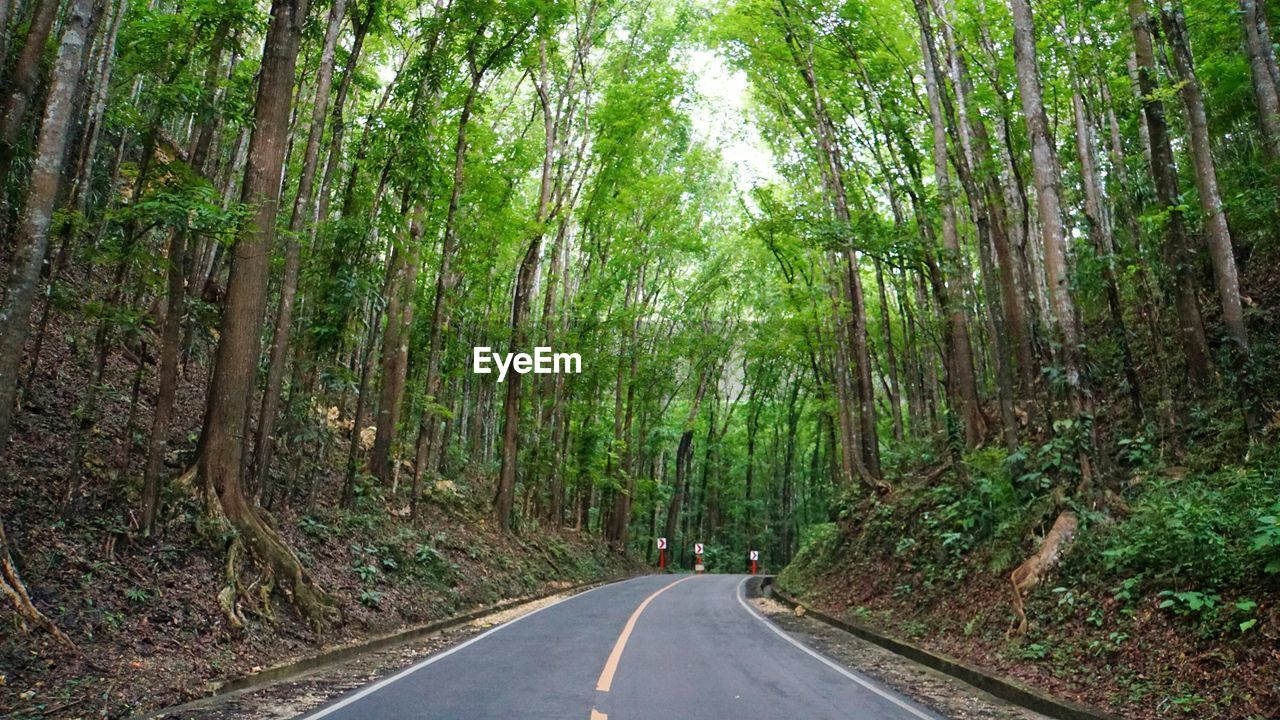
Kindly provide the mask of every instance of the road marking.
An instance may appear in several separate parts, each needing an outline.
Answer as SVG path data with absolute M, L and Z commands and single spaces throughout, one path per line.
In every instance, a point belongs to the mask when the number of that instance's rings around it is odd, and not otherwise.
M 604 714 L 593 708 L 590 715 L 590 720 L 608 720 L 608 716 Z
M 390 677 L 371 685 L 339 702 L 321 709 L 314 714 L 306 716 L 306 720 L 318 720 L 350 705 L 375 692 L 463 649 L 505 628 L 545 610 L 571 600 L 584 596 L 602 588 L 616 586 L 630 581 L 623 581 L 616 583 L 608 583 L 561 599 L 494 627 L 466 641 L 440 653 L 432 656 Z
M 691 575 L 666 585 L 646 598 L 636 609 L 627 621 L 610 654 L 599 678 L 596 689 L 605 692 L 610 690 L 611 684 L 623 651 L 638 619 L 647 606 L 658 596 L 669 589 L 696 576 Z
M 752 607 L 746 602 L 744 590 L 748 578 L 742 579 L 737 588 L 737 599 L 740 605 L 757 620 L 777 635 L 810 656 L 816 659 L 833 670 L 868 690 L 900 707 L 915 716 L 924 720 L 936 720 L 937 716 L 925 713 L 890 693 L 880 688 L 795 639 Z

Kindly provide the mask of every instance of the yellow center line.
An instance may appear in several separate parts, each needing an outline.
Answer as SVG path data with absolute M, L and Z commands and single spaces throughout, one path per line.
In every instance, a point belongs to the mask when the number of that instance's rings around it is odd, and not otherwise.
M 605 692 L 609 691 L 619 662 L 624 649 L 638 619 L 647 606 L 658 596 L 669 589 L 696 576 L 690 575 L 661 588 L 646 598 L 637 608 L 630 617 L 617 640 L 608 658 L 598 681 L 596 689 Z

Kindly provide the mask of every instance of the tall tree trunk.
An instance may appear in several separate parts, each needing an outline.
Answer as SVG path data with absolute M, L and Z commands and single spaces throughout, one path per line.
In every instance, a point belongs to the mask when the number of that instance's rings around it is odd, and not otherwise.
M 1072 96 L 1076 136 L 1076 148 L 1080 166 L 1085 215 L 1094 249 L 1102 263 L 1102 272 L 1113 336 L 1120 350 L 1124 372 L 1133 409 L 1139 417 L 1143 414 L 1141 388 L 1129 339 L 1129 334 L 1124 317 L 1120 293 L 1114 269 L 1114 239 L 1104 216 L 1102 185 L 1097 166 L 1096 147 L 1081 88 L 1078 81 Z
M 311 220 L 315 223 L 328 218 L 328 208 L 331 196 L 330 190 L 337 175 L 342 156 L 342 146 L 345 129 L 344 112 L 357 67 L 368 31 L 377 15 L 382 0 L 370 0 L 366 14 L 353 18 L 352 27 L 353 38 L 333 105 L 330 125 L 331 135 L 326 164 L 319 190 L 318 202 L 314 204 L 314 213 Z M 395 83 L 388 83 L 386 90 L 387 94 L 394 87 Z M 396 76 L 404 69 L 402 65 Z M 405 61 L 410 56 L 406 52 Z
M 86 139 L 82 142 L 68 205 L 75 208 L 83 214 L 87 210 L 90 186 L 93 178 L 93 165 L 104 124 L 112 77 L 116 63 L 116 43 L 128 6 L 128 0 L 118 0 L 110 12 L 106 35 L 100 45 L 88 107 L 88 116 L 81 130 Z
M 548 94 L 549 81 L 545 38 L 540 46 L 541 68 L 537 89 L 543 116 L 544 134 L 544 149 L 538 198 L 534 218 L 535 229 L 530 238 L 517 272 L 510 317 L 511 338 L 510 353 L 522 352 L 525 339 L 525 320 L 528 313 L 534 278 L 538 266 L 553 189 L 553 163 L 557 146 L 557 127 L 559 119 L 553 112 Z M 522 375 L 518 373 L 509 373 L 506 378 L 507 385 L 503 405 L 503 430 L 500 468 L 494 503 L 494 512 L 500 527 L 510 529 L 517 472 Z M 620 423 L 622 418 L 616 416 L 615 423 Z
M 566 181 L 563 170 L 558 175 L 554 173 L 556 154 L 563 151 L 561 142 L 572 142 L 568 137 L 577 105 L 573 100 L 580 67 L 584 62 L 594 36 L 596 1 L 591 0 L 585 10 L 585 16 L 578 30 L 573 55 L 560 91 L 554 102 L 550 95 L 550 77 L 545 38 L 539 44 L 540 69 L 535 88 L 543 116 L 544 148 L 538 199 L 534 215 L 534 229 L 517 272 L 510 318 L 511 337 L 510 350 L 512 354 L 522 351 L 526 336 L 526 322 L 547 224 L 563 207 Z M 519 429 L 522 374 L 508 374 L 503 409 L 503 437 L 500 469 L 494 505 L 496 518 L 501 526 L 510 527 L 519 452 Z M 553 208 L 553 198 L 557 195 L 559 199 Z M 576 178 L 570 177 L 567 182 L 572 183 Z M 625 523 L 621 532 L 625 537 Z
M 1255 20 L 1258 30 L 1259 37 L 1263 40 L 1260 49 L 1264 57 L 1267 70 L 1271 75 L 1273 84 L 1280 90 L 1280 63 L 1277 62 L 1275 44 L 1272 40 L 1272 34 L 1269 27 L 1269 11 L 1266 4 L 1266 0 L 1255 0 L 1257 9 Z
M 898 363 L 892 332 L 892 325 L 882 263 L 877 257 L 874 262 L 880 309 L 881 330 L 885 349 L 889 391 L 889 400 L 895 440 L 901 442 L 905 437 L 901 404 L 901 395 L 899 382 Z
M 260 335 L 265 316 L 270 265 L 270 250 L 275 232 L 295 67 L 309 0 L 273 0 L 264 51 L 241 201 L 251 208 L 250 216 L 233 247 L 223 319 L 209 391 L 198 466 L 212 514 L 225 517 L 237 534 L 228 552 L 234 560 L 241 545 L 272 574 L 301 616 L 314 627 L 328 626 L 338 613 L 337 603 L 316 585 L 284 539 L 261 517 L 245 487 L 241 461 L 247 451 L 245 433 L 249 399 L 260 352 Z M 221 599 L 231 624 L 236 624 L 235 600 L 239 592 L 233 571 Z
M 162 332 L 158 379 L 157 399 L 148 441 L 143 480 L 141 529 L 145 538 L 152 535 L 157 517 L 160 497 L 160 474 L 167 445 L 170 421 L 176 397 L 181 330 L 185 304 L 185 280 L 184 255 L 187 242 L 184 232 L 174 229 L 170 234 L 167 264 L 167 303 Z
M 1010 229 L 1013 224 L 1000 174 L 996 168 L 988 129 L 975 102 L 973 86 L 967 63 L 956 44 L 951 26 L 944 18 L 942 29 L 946 41 L 958 107 L 964 117 L 957 130 L 968 157 L 964 180 L 966 191 L 979 200 L 973 201 L 974 213 L 984 213 L 987 222 L 979 224 L 978 241 L 983 279 L 995 336 L 1001 417 L 1006 445 L 1012 450 L 1017 445 L 1018 427 L 1014 405 L 1016 399 L 1028 399 L 1032 394 L 1037 373 L 1024 285 L 1013 250 Z M 979 40 L 985 42 L 989 39 L 984 29 Z M 1015 374 L 1018 380 L 1018 390 L 1012 386 Z M 939 6 L 945 8 L 946 2 L 938 2 Z
M 1049 297 L 1061 344 L 1061 356 L 1072 413 L 1078 416 L 1087 405 L 1081 374 L 1080 345 L 1082 341 L 1070 285 L 1058 163 L 1043 102 L 1039 68 L 1036 56 L 1036 40 L 1033 16 L 1029 0 L 1010 0 L 1014 23 L 1015 67 L 1030 144 Z
M 1188 377 L 1194 389 L 1202 389 L 1210 377 L 1209 351 L 1198 302 L 1195 274 L 1195 260 L 1188 241 L 1185 220 L 1181 210 L 1181 195 L 1168 126 L 1165 119 L 1163 102 L 1158 94 L 1157 79 L 1151 24 L 1144 0 L 1129 0 L 1128 7 L 1135 44 L 1135 70 L 1147 130 L 1150 140 L 1150 167 L 1159 207 L 1165 218 L 1166 241 L 1163 246 L 1164 257 L 1174 276 L 1178 331 Z
M 301 264 L 300 242 L 303 234 L 315 232 L 310 221 L 313 213 L 314 184 L 333 74 L 337 42 L 345 12 L 346 0 L 333 0 L 322 48 L 308 135 L 302 167 L 285 242 L 285 264 L 274 328 L 265 388 L 259 413 L 254 446 L 255 453 L 252 485 L 256 492 L 263 488 L 270 468 L 274 447 L 274 431 L 289 351 L 289 343 Z
M 1256 0 L 1239 0 L 1240 15 L 1244 33 L 1244 49 L 1249 62 L 1265 152 L 1272 162 L 1280 160 L 1280 91 L 1268 66 L 1268 53 L 1273 41 L 1269 34 L 1263 34 L 1266 27 L 1265 18 Z
M 852 238 L 847 238 L 845 247 L 840 249 L 839 270 L 844 299 L 851 305 L 847 328 L 837 328 L 837 332 L 846 333 L 849 339 L 850 362 L 855 372 L 853 386 L 858 414 L 859 463 L 855 463 L 863 482 L 878 492 L 887 489 L 880 472 L 879 446 L 867 327 L 866 310 L 857 253 L 850 245 Z M 844 183 L 841 153 L 835 130 L 820 89 L 813 61 L 812 48 L 803 44 L 790 27 L 790 11 L 787 0 L 778 0 L 783 14 L 788 18 L 787 41 L 793 60 L 809 91 L 816 136 L 819 145 L 822 176 L 835 219 L 848 229 L 851 217 Z
M 1037 59 L 1034 22 L 1029 0 L 1011 0 L 1014 29 L 1015 67 L 1031 148 L 1049 300 L 1055 317 L 1061 349 L 1060 355 L 1067 388 L 1069 410 L 1075 422 L 1089 422 L 1090 439 L 1082 442 L 1077 455 L 1081 480 L 1079 490 L 1087 492 L 1093 482 L 1092 455 L 1102 451 L 1097 440 L 1097 426 L 1087 419 L 1093 411 L 1093 404 L 1083 367 L 1082 342 L 1077 313 L 1071 291 L 1062 210 L 1059 167 L 1044 106 Z
M 676 454 L 675 483 L 664 527 L 664 534 L 669 543 L 674 542 L 685 494 L 687 489 L 687 478 L 692 452 L 692 436 L 698 413 L 708 384 L 709 369 L 704 365 L 700 372 L 698 387 L 690 404 L 690 408 L 683 427 Z
M 1219 188 L 1203 95 L 1194 66 L 1182 3 L 1170 0 L 1162 5 L 1161 17 L 1181 86 L 1180 93 L 1186 109 L 1195 183 L 1197 187 L 1200 207 L 1205 219 L 1205 236 L 1221 306 L 1223 322 L 1235 345 L 1233 349 L 1234 370 L 1245 409 L 1245 423 L 1251 431 L 1260 426 L 1256 399 L 1249 378 L 1251 348 L 1244 318 L 1237 271 L 1231 237 Z
M 23 348 L 29 332 L 30 315 L 42 265 L 48 248 L 50 225 L 71 130 L 84 56 L 90 46 L 103 0 L 72 0 L 44 108 L 40 135 L 23 212 L 17 229 L 15 250 L 0 311 L 0 465 L 4 461 L 15 409 L 14 404 Z M 37 624 L 68 646 L 72 643 L 31 601 L 11 556 L 7 538 L 0 519 L 0 592 L 8 598 L 24 621 Z
M 361 432 L 368 399 L 369 380 L 373 371 L 372 367 L 377 356 L 373 351 L 377 335 L 377 312 L 376 304 L 370 302 L 371 308 L 367 315 L 367 328 L 363 342 L 357 348 L 357 356 L 360 370 L 357 388 L 357 396 L 348 443 L 348 449 L 340 505 L 343 509 L 350 509 L 354 504 L 355 481 L 359 462 Z
M 452 265 L 457 248 L 457 219 L 465 175 L 465 166 L 467 151 L 467 132 L 473 106 L 478 95 L 482 76 L 473 73 L 472 82 L 459 117 L 454 150 L 455 160 L 452 179 L 452 189 L 445 221 L 427 349 L 427 367 L 424 383 L 427 402 L 435 402 L 439 395 L 441 382 L 440 367 L 444 336 L 451 318 L 451 296 L 456 280 Z M 413 485 L 418 488 L 433 448 L 439 420 L 438 414 L 428 406 L 421 418 L 416 446 Z
M 962 425 L 967 447 L 976 447 L 986 434 L 987 429 L 978 395 L 969 330 L 969 320 L 964 301 L 964 284 L 960 279 L 965 270 L 959 238 L 954 196 L 950 179 L 946 126 L 943 112 L 940 61 L 935 51 L 922 0 L 916 0 L 921 28 L 921 42 L 925 65 L 925 82 L 933 136 L 934 176 L 942 214 L 943 254 L 943 282 L 947 291 L 939 297 L 944 300 L 950 359 L 950 381 L 951 401 Z
M 47 42 L 62 0 L 35 0 L 35 6 L 24 43 L 15 65 L 8 84 L 9 93 L 0 116 L 0 183 L 9 181 L 11 168 L 19 146 L 29 107 L 35 96 L 41 72 L 41 63 Z M 84 47 L 77 58 L 77 63 L 82 63 L 84 55 L 90 47 Z M 7 224 L 7 219 L 0 217 L 0 222 Z M 79 76 L 79 65 L 73 71 Z M 5 59 L 0 56 L 0 64 Z M 86 46 L 92 44 L 86 40 Z
M 75 0 L 71 7 L 60 47 L 44 109 L 40 137 L 31 173 L 22 216 L 16 229 L 15 246 L 0 312 L 0 458 L 4 453 L 11 430 L 22 355 L 29 332 L 30 315 L 49 245 L 49 231 L 60 185 L 61 173 L 72 129 L 84 55 L 88 51 L 102 4 L 101 0 Z
M 398 247 L 393 250 L 385 327 L 382 338 L 381 366 L 382 374 L 376 419 L 375 439 L 370 458 L 370 472 L 385 487 L 392 482 L 394 473 L 393 444 L 399 422 L 408 366 L 408 353 L 414 306 L 413 300 L 420 265 L 418 251 L 423 231 L 420 219 L 415 215 L 410 222 L 409 237 L 405 247 Z

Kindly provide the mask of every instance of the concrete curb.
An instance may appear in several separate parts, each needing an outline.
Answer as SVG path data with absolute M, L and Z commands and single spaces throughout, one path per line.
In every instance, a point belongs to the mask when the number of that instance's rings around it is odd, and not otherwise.
M 958 679 L 1003 700 L 1058 720 L 1124 720 L 1119 716 L 1111 714 L 1070 701 L 1060 699 L 1016 681 L 967 665 L 947 656 L 929 651 L 914 644 L 891 637 L 860 623 L 838 619 L 806 605 L 778 589 L 774 583 L 774 576 L 768 576 L 761 581 L 761 590 L 791 608 L 804 607 L 806 617 L 810 617 L 928 667 Z
M 576 593 L 594 587 L 629 579 L 638 575 L 623 575 L 611 579 L 591 581 L 561 588 L 552 589 L 496 604 L 482 607 L 441 620 L 404 629 L 385 635 L 330 649 L 289 662 L 267 668 L 259 672 L 225 681 L 215 687 L 210 693 L 192 701 L 151 711 L 142 715 L 134 716 L 133 720 L 148 720 L 180 712 L 200 709 L 221 701 L 287 681 L 295 680 L 320 670 L 332 667 L 364 655 L 402 645 L 465 624 L 494 613 L 501 612 L 563 593 Z

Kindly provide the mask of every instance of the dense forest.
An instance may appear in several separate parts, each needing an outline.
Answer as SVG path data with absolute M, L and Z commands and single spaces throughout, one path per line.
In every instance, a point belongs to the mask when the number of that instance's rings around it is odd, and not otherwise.
M 597 578 L 657 562 L 656 537 L 669 538 L 671 563 L 688 568 L 697 542 L 711 570 L 744 572 L 749 548 L 791 588 L 985 662 L 1143 717 L 1274 717 L 1279 713 L 1280 363 L 1280 88 L 1275 9 L 1260 0 L 324 0 L 0 0 L 0 469 L 1 711 L 116 717 L 192 694 L 119 690 L 142 633 L 154 641 L 134 677 L 161 677 L 169 645 L 156 623 L 235 656 L 267 635 L 293 649 L 352 630 L 394 626 L 556 580 Z M 515 353 L 545 347 L 581 355 L 581 373 L 473 373 L 475 347 Z M 202 660 L 183 672 L 209 679 L 236 667 Z

